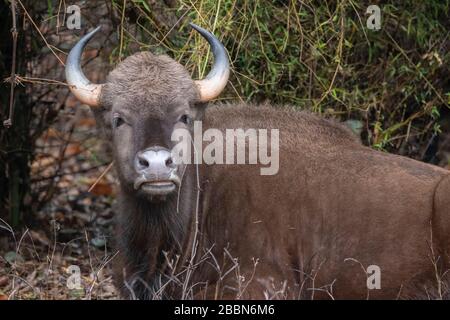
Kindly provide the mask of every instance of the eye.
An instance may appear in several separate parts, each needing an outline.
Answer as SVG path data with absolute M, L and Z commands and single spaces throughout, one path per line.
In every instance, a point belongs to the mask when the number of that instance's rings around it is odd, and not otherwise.
M 121 126 L 121 125 L 125 123 L 123 119 L 118 114 L 114 114 L 112 122 L 113 126 L 113 128 L 117 128 Z
M 191 125 L 192 123 L 192 119 L 189 115 L 185 114 L 180 117 L 179 121 L 187 125 Z

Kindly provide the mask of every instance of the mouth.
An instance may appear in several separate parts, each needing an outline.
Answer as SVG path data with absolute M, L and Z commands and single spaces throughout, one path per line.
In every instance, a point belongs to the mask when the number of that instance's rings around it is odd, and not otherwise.
M 176 189 L 181 183 L 180 179 L 176 173 L 172 173 L 168 178 L 164 179 L 152 180 L 154 179 L 149 179 L 142 175 L 135 180 L 134 187 L 135 190 L 140 191 L 148 195 L 152 196 L 157 195 L 164 196 L 175 191 Z
M 176 189 L 176 185 L 174 182 L 170 181 L 157 181 L 153 182 L 146 182 L 142 183 L 138 188 L 146 193 L 153 195 L 166 195 L 172 192 Z

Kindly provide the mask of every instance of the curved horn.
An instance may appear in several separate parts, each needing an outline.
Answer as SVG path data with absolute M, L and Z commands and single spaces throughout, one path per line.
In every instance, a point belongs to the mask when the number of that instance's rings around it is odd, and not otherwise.
M 100 26 L 98 27 L 81 38 L 78 42 L 71 50 L 66 60 L 65 73 L 67 82 L 69 85 L 72 92 L 81 102 L 93 107 L 99 106 L 99 98 L 102 86 L 102 85 L 91 83 L 84 75 L 80 65 L 82 52 L 84 48 L 89 41 L 100 28 Z
M 190 22 L 191 27 L 201 34 L 201 36 L 206 39 L 211 46 L 214 58 L 214 63 L 209 73 L 204 79 L 195 81 L 200 93 L 200 100 L 204 102 L 211 100 L 217 97 L 226 86 L 229 76 L 230 71 L 228 58 L 226 50 L 219 40 L 214 35 L 208 31 Z

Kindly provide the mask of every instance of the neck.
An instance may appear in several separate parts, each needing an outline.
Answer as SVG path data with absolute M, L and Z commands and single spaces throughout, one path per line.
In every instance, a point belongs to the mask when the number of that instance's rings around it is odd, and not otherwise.
M 196 182 L 190 170 L 186 170 L 181 187 L 178 192 L 170 195 L 163 201 L 156 202 L 137 197 L 134 192 L 122 190 L 120 197 L 120 212 L 118 216 L 118 245 L 122 259 L 125 263 L 124 268 L 126 274 L 124 278 L 131 287 L 136 287 L 136 294 L 142 297 L 155 294 L 166 280 L 165 276 L 174 272 L 171 259 L 175 260 L 189 245 L 191 220 L 195 212 Z M 133 280 L 137 285 L 132 285 Z

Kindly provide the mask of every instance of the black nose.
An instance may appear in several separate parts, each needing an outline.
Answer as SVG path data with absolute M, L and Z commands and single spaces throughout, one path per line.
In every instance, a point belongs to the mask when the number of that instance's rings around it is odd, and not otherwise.
M 166 175 L 172 171 L 175 167 L 170 151 L 164 148 L 154 147 L 145 150 L 137 153 L 135 161 L 135 168 L 138 173 L 146 173 L 158 177 L 162 177 Z

